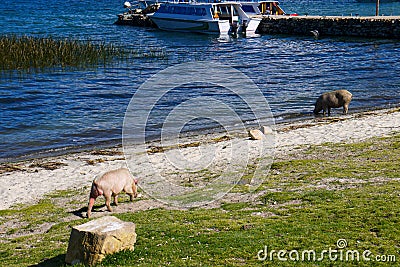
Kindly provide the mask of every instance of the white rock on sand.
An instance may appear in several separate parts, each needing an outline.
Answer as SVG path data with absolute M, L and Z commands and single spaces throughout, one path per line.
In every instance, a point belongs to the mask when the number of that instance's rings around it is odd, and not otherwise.
M 32 203 L 49 193 L 60 190 L 88 188 L 95 176 L 112 169 L 126 166 L 122 156 L 103 156 L 103 158 L 109 157 L 107 161 L 100 161 L 93 165 L 88 164 L 87 161 L 102 158 L 88 152 L 84 152 L 51 158 L 45 160 L 66 163 L 61 168 L 54 170 L 47 170 L 37 167 L 28 167 L 32 161 L 28 161 L 20 164 L 28 168 L 0 174 L 0 210 L 9 208 L 13 205 L 20 203 Z M 333 143 L 352 142 L 378 136 L 385 136 L 400 131 L 400 111 L 396 110 L 386 110 L 343 116 L 336 118 L 331 118 L 318 119 L 289 124 L 277 125 L 277 132 L 275 136 L 275 151 L 276 155 L 285 154 L 294 148 L 303 145 L 319 144 L 329 142 Z M 213 144 L 218 148 L 223 149 L 228 146 L 230 141 L 223 141 Z M 234 142 L 258 142 L 248 140 L 247 136 Z M 185 154 L 192 151 L 198 151 L 198 147 L 186 148 Z M 157 163 L 159 165 L 167 164 L 165 160 Z M 160 158 L 159 155 L 153 159 Z

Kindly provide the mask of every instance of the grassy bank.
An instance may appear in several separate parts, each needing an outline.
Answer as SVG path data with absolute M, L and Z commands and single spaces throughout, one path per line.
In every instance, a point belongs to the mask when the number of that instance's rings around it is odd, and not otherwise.
M 391 137 L 377 138 L 354 144 L 326 144 L 318 146 L 303 147 L 300 152 L 276 160 L 265 183 L 259 190 L 257 198 L 252 202 L 228 202 L 215 209 L 198 208 L 184 211 L 157 209 L 127 213 L 113 213 L 119 218 L 136 223 L 138 237 L 134 252 L 123 252 L 107 257 L 101 266 L 250 266 L 255 265 L 292 266 L 297 256 L 299 266 L 346 266 L 350 265 L 376 266 L 378 259 L 388 261 L 380 264 L 391 266 L 400 260 L 400 234 L 399 225 L 400 199 L 400 168 L 398 164 L 400 160 L 400 134 Z M 3 266 L 25 266 L 40 263 L 39 266 L 63 266 L 71 225 L 81 224 L 87 221 L 76 216 L 86 205 L 88 188 L 83 188 L 78 191 L 56 192 L 35 205 L 21 206 L 8 210 L 0 211 L 1 225 L 0 257 Z M 267 246 L 267 258 L 264 262 L 258 261 L 257 254 Z M 277 253 L 280 249 L 292 252 L 281 256 L 288 261 L 279 261 Z M 327 253 L 320 255 L 325 250 L 339 250 L 331 255 L 332 261 Z M 122 205 L 129 205 L 126 197 L 121 199 Z M 315 259 L 307 253 L 311 250 L 316 252 Z M 359 252 L 360 263 L 352 258 Z M 239 186 L 235 191 L 244 191 Z M 366 258 L 361 257 L 366 250 Z M 259 254 L 264 257 L 264 250 Z M 303 251 L 306 259 L 302 260 Z M 350 250 L 350 255 L 345 253 Z

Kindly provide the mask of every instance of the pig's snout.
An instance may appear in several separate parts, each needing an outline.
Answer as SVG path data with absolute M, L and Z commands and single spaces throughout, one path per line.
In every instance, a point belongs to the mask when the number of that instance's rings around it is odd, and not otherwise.
M 98 187 L 95 183 L 93 183 L 91 189 L 88 206 L 87 214 L 87 218 L 90 218 L 91 214 L 91 211 L 94 205 L 95 201 L 98 196 L 103 195 L 103 191 L 100 189 Z

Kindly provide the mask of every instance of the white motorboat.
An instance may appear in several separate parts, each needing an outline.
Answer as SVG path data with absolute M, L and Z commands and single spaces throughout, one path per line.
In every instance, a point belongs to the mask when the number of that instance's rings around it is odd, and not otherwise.
M 149 15 L 150 18 L 160 29 L 172 31 L 193 32 L 215 34 L 224 34 L 241 32 L 254 34 L 261 20 L 258 18 L 252 18 L 243 11 L 239 2 L 220 2 L 218 3 L 162 3 L 157 11 L 153 14 Z

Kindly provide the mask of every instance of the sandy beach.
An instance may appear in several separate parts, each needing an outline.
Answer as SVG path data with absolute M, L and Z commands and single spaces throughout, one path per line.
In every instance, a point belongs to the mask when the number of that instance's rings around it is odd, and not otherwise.
M 93 179 L 98 175 L 112 169 L 126 166 L 125 158 L 121 148 L 111 148 L 109 149 L 74 153 L 61 156 L 30 160 L 19 162 L 2 164 L 0 171 L 0 196 L 2 200 L 0 204 L 0 210 L 7 209 L 17 204 L 34 203 L 48 194 L 57 190 L 64 190 L 71 189 L 87 191 Z M 370 138 L 387 136 L 400 131 L 400 109 L 396 108 L 328 117 L 323 117 L 291 123 L 278 124 L 274 135 L 275 139 L 275 158 L 281 158 L 294 151 L 299 150 L 306 145 L 315 145 L 325 143 L 350 143 Z M 203 146 L 207 150 L 212 147 L 215 151 L 221 151 L 235 142 L 239 144 L 256 144 L 257 141 L 249 140 L 246 133 L 241 133 L 234 137 L 224 138 L 221 134 L 219 139 L 214 136 L 196 137 L 196 141 L 202 138 L 210 140 L 201 142 L 200 146 L 191 146 L 185 147 L 183 153 L 189 157 L 196 157 Z M 152 154 L 150 161 L 154 163 L 166 175 L 174 172 L 164 164 L 168 164 L 160 155 L 165 154 L 161 152 Z M 134 171 L 134 175 L 144 175 L 152 172 L 139 164 L 138 170 Z M 225 163 L 218 158 L 227 156 L 221 153 L 216 156 L 219 168 L 223 168 Z M 142 156 L 147 158 L 148 154 Z

